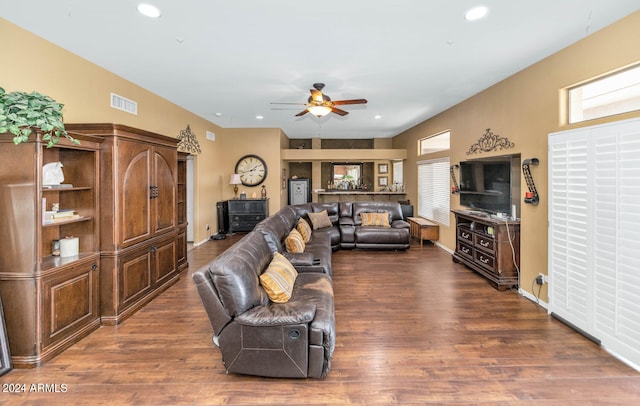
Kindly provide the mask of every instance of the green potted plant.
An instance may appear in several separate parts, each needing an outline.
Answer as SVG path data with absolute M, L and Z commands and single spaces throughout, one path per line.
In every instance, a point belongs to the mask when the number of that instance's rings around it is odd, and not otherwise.
M 70 136 L 66 131 L 62 119 L 62 112 L 63 104 L 58 103 L 50 97 L 36 92 L 29 93 L 16 91 L 8 93 L 0 86 L 0 133 L 10 133 L 14 135 L 13 141 L 16 145 L 27 141 L 34 128 L 39 128 L 42 133 L 42 139 L 48 142 L 47 147 L 57 144 L 60 136 L 64 136 L 74 143 L 79 145 L 79 141 Z

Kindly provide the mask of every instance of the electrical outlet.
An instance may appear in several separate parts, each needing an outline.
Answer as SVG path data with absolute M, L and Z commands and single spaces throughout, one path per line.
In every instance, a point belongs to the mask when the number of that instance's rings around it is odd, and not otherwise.
M 548 282 L 545 275 L 541 273 L 539 273 L 535 280 L 537 285 L 542 285 Z
M 210 225 L 208 224 L 206 224 L 206 230 L 207 232 L 210 231 Z

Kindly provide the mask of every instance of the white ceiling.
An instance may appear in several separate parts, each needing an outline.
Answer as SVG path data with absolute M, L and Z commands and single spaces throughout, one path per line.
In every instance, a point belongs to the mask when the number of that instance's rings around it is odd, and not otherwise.
M 162 16 L 154 21 L 136 12 L 137 0 L 0 0 L 0 16 L 222 127 L 234 128 L 281 127 L 290 138 L 366 138 L 391 137 L 429 118 L 543 58 L 639 9 L 640 0 L 334 0 L 314 1 L 290 0 L 144 0 L 161 8 Z M 293 117 L 305 107 L 274 105 L 270 102 L 305 102 L 314 82 L 326 83 L 324 92 L 334 100 L 368 98 L 368 105 L 341 106 L 351 113 L 343 118 L 333 113 L 321 119 L 311 115 Z M 475 22 L 465 22 L 464 12 L 479 3 L 490 7 L 488 18 Z

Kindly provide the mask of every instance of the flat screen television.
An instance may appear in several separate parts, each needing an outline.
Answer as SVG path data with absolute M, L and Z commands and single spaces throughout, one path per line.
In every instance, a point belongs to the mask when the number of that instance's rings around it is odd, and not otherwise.
M 478 210 L 490 213 L 503 213 L 508 216 L 512 216 L 512 206 L 516 204 L 516 212 L 519 213 L 520 181 L 520 155 L 509 155 L 463 161 L 460 165 L 460 204 L 472 210 Z

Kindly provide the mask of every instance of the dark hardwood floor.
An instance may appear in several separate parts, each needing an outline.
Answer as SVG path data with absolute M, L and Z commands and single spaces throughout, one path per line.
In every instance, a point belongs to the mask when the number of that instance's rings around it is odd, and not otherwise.
M 459 264 L 453 263 L 449 254 L 429 244 L 414 244 L 408 252 L 341 251 L 334 254 L 333 264 L 337 327 L 337 343 L 331 371 L 325 380 L 266 379 L 225 373 L 219 352 L 211 343 L 211 328 L 191 279 L 192 272 L 234 242 L 238 236 L 222 241 L 210 241 L 189 252 L 190 269 L 183 273 L 179 282 L 119 326 L 101 328 L 40 368 L 28 370 L 14 370 L 1 377 L 0 404 L 163 405 L 201 404 L 206 405 L 338 405 L 342 404 L 381 405 L 467 404 L 498 405 L 522 404 L 539 405 L 640 405 L 640 374 L 617 360 L 593 343 L 547 315 L 544 309 L 511 291 L 497 292 L 481 277 Z M 24 389 L 27 393 L 7 393 L 8 389 Z

